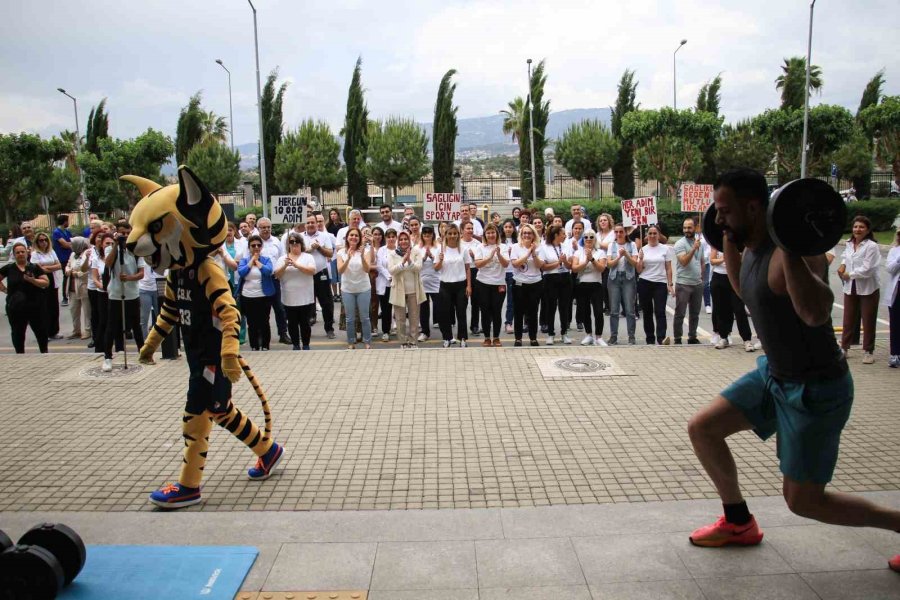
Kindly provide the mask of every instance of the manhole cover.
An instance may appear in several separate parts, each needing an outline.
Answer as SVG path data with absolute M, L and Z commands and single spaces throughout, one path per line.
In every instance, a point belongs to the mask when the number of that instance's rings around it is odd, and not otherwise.
M 81 371 L 80 375 L 84 377 L 88 377 L 100 379 L 110 379 L 126 377 L 135 375 L 143 371 L 143 366 L 139 365 L 129 365 L 128 369 L 124 369 L 124 365 L 113 365 L 113 370 L 109 372 L 104 372 L 101 366 L 92 367 Z
M 588 373 L 601 372 L 609 369 L 612 365 L 606 362 L 590 358 L 576 357 L 571 358 L 564 358 L 553 361 L 554 366 L 567 371 L 577 373 Z

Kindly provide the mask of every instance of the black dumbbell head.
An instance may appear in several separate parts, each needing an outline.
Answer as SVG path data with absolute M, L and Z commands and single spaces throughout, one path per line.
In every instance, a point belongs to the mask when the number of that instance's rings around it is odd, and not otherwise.
M 60 524 L 45 523 L 34 527 L 23 535 L 19 541 L 20 545 L 24 544 L 38 546 L 45 549 L 54 555 L 62 567 L 64 573 L 66 586 L 72 582 L 82 569 L 86 559 L 86 551 L 84 543 L 78 534 L 66 525 Z
M 53 600 L 64 586 L 64 572 L 56 557 L 46 549 L 36 546 L 16 545 L 0 554 L 0 600 Z
M 11 540 L 6 533 L 0 530 L 0 553 L 1 553 L 13 545 Z
M 769 201 L 768 210 L 768 225 L 770 236 L 779 247 L 790 253 L 805 256 L 810 256 L 822 254 L 834 247 L 839 241 L 846 226 L 847 212 L 843 198 L 826 182 L 812 178 L 793 180 L 775 191 Z
M 722 227 L 716 223 L 717 212 L 714 204 L 710 204 L 704 214 L 701 226 L 704 238 L 708 244 L 720 252 L 722 252 L 724 247 L 724 231 Z

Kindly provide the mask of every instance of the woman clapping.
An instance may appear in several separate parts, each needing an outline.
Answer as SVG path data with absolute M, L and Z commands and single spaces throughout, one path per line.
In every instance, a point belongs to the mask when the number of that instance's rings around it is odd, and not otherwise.
M 530 346 L 538 346 L 537 336 L 538 330 L 538 306 L 543 290 L 543 282 L 541 276 L 541 271 L 543 263 L 539 255 L 539 248 L 538 237 L 534 228 L 528 224 L 523 224 L 520 228 L 518 236 L 519 240 L 517 244 L 513 245 L 511 252 L 511 261 L 515 270 L 514 277 L 514 331 L 515 339 L 514 346 L 522 346 L 523 321 L 527 321 Z
M 242 258 L 238 267 L 238 274 L 241 280 L 241 308 L 247 319 L 249 341 L 252 350 L 269 351 L 271 337 L 270 316 L 275 289 L 273 274 L 274 267 L 270 259 L 261 253 L 263 242 L 259 235 L 251 235 L 248 241 L 248 251 L 249 255 Z
M 368 309 L 371 299 L 371 283 L 369 277 L 370 267 L 363 244 L 362 235 L 358 228 L 351 227 L 346 234 L 345 246 L 338 254 L 338 271 L 341 275 L 342 283 L 342 303 L 346 310 L 346 325 L 348 349 L 355 349 L 356 335 L 356 320 L 358 312 L 361 324 L 363 340 L 366 349 L 370 348 L 372 336 L 371 325 Z
M 493 224 L 488 224 L 484 230 L 484 244 L 479 246 L 476 251 L 475 264 L 478 270 L 476 277 L 475 285 L 478 290 L 476 296 L 479 300 L 481 315 L 481 322 L 485 335 L 485 339 L 482 345 L 486 347 L 498 347 L 503 346 L 499 338 L 501 327 L 501 311 L 506 290 L 506 269 L 509 263 L 505 247 L 500 244 L 498 228 Z
M 418 248 L 412 244 L 410 234 L 404 230 L 397 235 L 398 241 L 398 247 L 388 255 L 388 267 L 393 279 L 390 295 L 390 302 L 393 307 L 394 319 L 397 325 L 397 336 L 403 348 L 417 348 L 417 342 L 419 319 L 419 307 L 427 298 L 419 276 L 422 266 L 422 255 Z M 407 329 L 407 316 L 409 324 Z
M 440 316 L 440 322 L 444 348 L 449 348 L 453 343 L 451 318 L 455 315 L 457 327 L 457 337 L 461 347 L 467 347 L 466 304 L 472 292 L 470 267 L 472 262 L 469 253 L 464 251 L 460 243 L 460 232 L 456 225 L 450 223 L 446 228 L 441 249 L 433 268 L 440 274 L 440 292 L 442 309 Z
M 581 342 L 582 346 L 594 345 L 607 346 L 602 338 L 604 326 L 603 317 L 603 290 L 602 277 L 607 265 L 606 253 L 596 246 L 596 233 L 589 230 L 583 237 L 584 246 L 576 251 L 573 257 L 572 271 L 577 274 L 578 280 L 575 289 L 582 321 L 586 335 Z M 592 310 L 597 329 L 595 338 L 591 317 Z M 573 224 L 573 230 L 581 224 Z
M 288 331 L 294 350 L 310 350 L 311 328 L 310 324 L 315 308 L 315 301 L 313 277 L 316 273 L 314 256 L 306 252 L 302 236 L 295 232 L 290 232 L 288 239 L 288 253 L 280 257 L 276 263 L 273 274 L 281 281 L 282 301 L 286 312 Z

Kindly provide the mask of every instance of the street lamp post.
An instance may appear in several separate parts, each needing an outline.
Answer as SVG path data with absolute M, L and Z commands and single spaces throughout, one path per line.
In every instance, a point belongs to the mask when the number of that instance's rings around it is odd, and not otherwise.
M 83 171 L 77 164 L 77 157 L 80 152 L 80 129 L 79 124 L 76 98 L 67 93 L 64 88 L 58 88 L 59 92 L 73 100 L 76 125 L 75 145 L 76 157 L 76 167 L 78 171 L 80 180 L 82 201 L 82 207 L 85 226 L 89 226 L 88 203 L 85 186 Z
M 810 9 L 808 44 L 808 49 L 806 63 L 804 111 L 802 148 L 801 153 L 801 178 L 805 178 L 807 173 L 807 152 L 808 130 L 809 97 L 811 59 L 811 49 L 813 22 L 813 15 L 815 0 L 811 0 Z
M 673 108 L 677 110 L 677 85 L 676 62 L 676 56 L 678 51 L 687 43 L 687 39 L 682 39 L 679 45 L 676 49 L 673 54 Z
M 532 59 L 527 59 L 528 79 L 528 91 L 529 121 L 529 134 L 530 156 L 531 172 L 532 194 L 532 202 L 537 201 L 536 190 L 536 180 L 535 163 L 533 127 L 533 107 L 531 89 L 531 69 Z
M 263 216 L 268 218 L 268 214 L 265 155 L 264 140 L 264 128 L 261 101 L 261 89 L 259 65 L 258 37 L 257 24 L 257 12 L 251 0 L 247 0 L 253 12 L 256 71 L 257 99 L 259 127 L 259 148 L 260 168 L 261 184 Z
M 221 66 L 225 70 L 228 75 L 229 103 L 229 126 L 231 145 L 231 149 L 234 153 L 233 128 L 233 116 L 232 101 L 231 80 L 231 76 L 230 71 L 226 68 L 221 59 L 217 59 L 215 62 Z

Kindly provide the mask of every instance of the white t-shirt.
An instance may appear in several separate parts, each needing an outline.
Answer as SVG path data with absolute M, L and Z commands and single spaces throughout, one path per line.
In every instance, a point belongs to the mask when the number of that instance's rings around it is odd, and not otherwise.
M 315 303 L 313 276 L 307 274 L 292 266 L 288 266 L 280 276 L 282 300 L 283 305 L 292 307 L 308 305 Z M 315 268 L 315 263 L 313 256 L 307 252 L 302 252 L 296 261 L 302 266 L 308 268 Z M 276 270 L 281 269 L 289 259 L 287 255 L 279 258 L 275 266 Z
M 392 229 L 399 234 L 403 229 L 402 223 L 396 221 L 392 219 L 390 223 L 386 224 L 383 221 L 378 223 L 376 226 L 384 232 L 385 234 L 388 229 Z
M 263 245 L 261 249 L 260 254 L 269 258 L 273 264 L 282 256 L 285 254 L 281 240 L 280 240 L 274 236 L 270 236 L 268 240 L 263 240 Z
M 596 236 L 597 248 L 602 248 L 601 244 L 606 245 L 608 251 L 608 246 L 615 241 L 615 233 L 613 229 L 604 235 L 597 233 Z
M 724 275 L 727 275 L 727 271 L 726 262 L 723 260 L 723 262 L 717 265 L 712 265 L 712 273 Z M 718 251 L 718 258 L 722 259 L 724 258 L 724 251 Z M 707 258 L 708 260 L 711 253 L 711 248 L 706 248 L 709 252 Z
M 541 261 L 553 263 L 567 256 L 566 251 L 567 244 L 564 243 L 559 246 L 544 245 L 539 249 Z M 549 271 L 543 271 L 547 274 L 556 273 L 570 273 L 570 269 L 564 264 L 560 264 L 557 268 Z M 568 244 L 570 251 L 571 249 L 571 244 Z
M 565 225 L 565 230 L 567 237 L 571 237 L 572 233 L 572 227 L 575 221 L 574 219 L 569 219 Z M 582 217 L 580 221 L 584 226 L 584 232 L 593 231 L 591 223 L 586 219 Z
M 156 275 L 150 266 L 145 263 L 143 270 L 143 276 L 141 280 L 139 280 L 139 291 L 157 293 Z
M 480 240 L 474 239 L 467 241 L 460 238 L 459 246 L 468 254 L 470 250 L 469 258 L 472 262 L 471 267 L 475 268 L 474 260 L 473 255 L 477 258 L 477 251 L 481 244 Z
M 381 246 L 376 253 L 376 294 L 383 295 L 387 292 L 387 288 L 392 286 L 393 278 L 389 270 L 389 254 L 397 249 L 390 249 L 386 246 Z
M 54 250 L 50 249 L 47 253 L 43 253 L 33 248 L 30 259 L 31 263 L 43 266 L 51 265 L 60 261 Z M 60 268 L 47 276 L 54 288 L 59 288 L 62 282 L 63 276 L 63 272 Z
M 478 221 L 474 219 L 470 219 L 470 221 L 473 225 L 473 235 L 477 237 L 483 237 L 483 229 L 482 225 Z M 454 221 L 454 223 L 460 229 L 460 233 L 462 236 L 462 219 Z
M 491 256 L 491 261 L 486 265 L 480 268 L 476 276 L 476 280 L 487 285 L 505 285 L 505 274 L 506 270 L 500 262 L 497 256 L 492 256 L 493 250 L 499 246 L 495 245 L 479 245 L 475 250 L 476 259 L 480 261 L 485 259 L 486 257 Z M 506 257 L 507 249 L 501 244 L 499 247 L 502 255 Z
M 516 244 L 510 239 L 509 239 L 502 243 L 504 256 L 507 258 L 508 262 L 507 266 L 505 269 L 505 273 L 514 273 L 514 268 L 511 261 L 511 255 L 512 247 Z
M 541 272 L 535 263 L 533 256 L 529 256 L 526 262 L 521 267 L 514 267 L 514 279 L 517 283 L 526 284 L 532 284 L 541 281 Z M 513 245 L 511 252 L 511 259 L 516 260 L 520 259 L 530 252 L 519 243 Z M 540 253 L 540 248 L 535 248 L 535 253 Z
M 319 246 L 334 251 L 334 246 L 332 240 L 332 236 L 326 232 L 318 232 L 311 236 L 304 232 L 301 234 L 306 252 L 314 258 L 316 273 L 325 270 L 330 260 L 318 250 L 312 250 L 312 246 L 313 242 L 318 242 Z
M 439 293 L 440 279 L 439 273 L 434 270 L 434 263 L 439 255 L 442 247 L 438 244 L 429 249 L 430 258 L 424 254 L 426 250 L 423 246 L 417 247 L 423 257 L 423 261 L 422 268 L 420 272 L 420 278 L 422 282 L 425 293 Z
M 341 284 L 342 290 L 351 293 L 360 293 L 371 289 L 368 271 L 363 269 L 362 259 L 359 252 L 355 252 L 349 259 L 349 263 L 344 271 L 341 275 Z M 346 250 L 341 250 L 338 255 L 342 262 L 348 261 L 348 254 Z M 365 252 L 369 251 L 364 249 Z
M 466 267 L 472 264 L 471 258 L 468 252 L 455 248 L 443 247 L 444 257 L 440 271 L 438 271 L 441 282 L 457 282 L 466 280 Z
M 592 263 L 588 263 L 583 270 L 578 273 L 578 282 L 589 283 L 602 282 L 602 274 Z M 574 256 L 579 264 L 586 262 L 587 258 L 585 248 L 581 247 L 575 252 Z M 595 248 L 592 253 L 592 260 L 596 260 L 606 258 L 606 253 L 602 250 Z
M 262 275 L 260 270 L 257 266 L 252 266 L 244 278 L 244 282 L 241 291 L 241 296 L 249 298 L 257 298 L 264 297 L 265 295 L 262 288 Z
M 659 243 L 654 246 L 649 244 L 642 247 L 643 257 L 643 270 L 638 277 L 647 281 L 668 284 L 665 266 L 667 262 L 671 261 L 674 255 L 674 249 L 670 246 Z
M 89 270 L 97 269 L 98 275 L 98 279 L 102 282 L 104 271 L 105 273 L 105 262 L 95 246 L 92 250 Z M 105 294 L 107 290 L 98 288 L 93 282 L 93 277 L 89 275 L 88 282 L 88 289 L 100 292 Z

